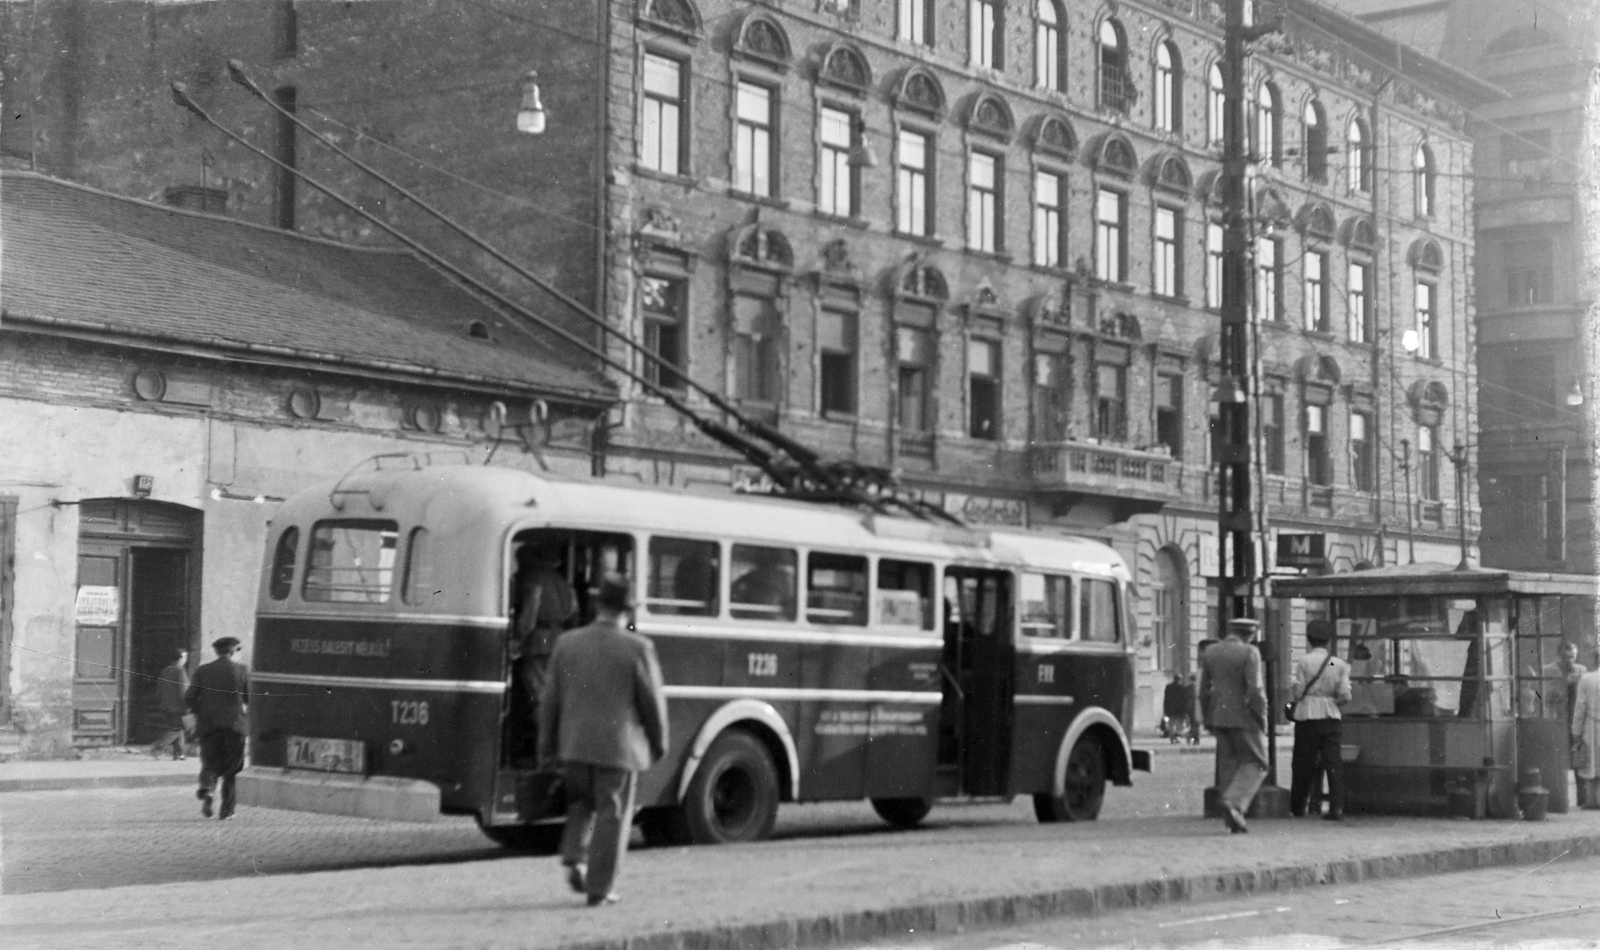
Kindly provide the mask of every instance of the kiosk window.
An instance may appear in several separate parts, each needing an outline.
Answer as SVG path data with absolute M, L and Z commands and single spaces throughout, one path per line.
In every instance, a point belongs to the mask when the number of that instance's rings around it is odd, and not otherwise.
M 1025 636 L 1068 640 L 1072 637 L 1071 614 L 1071 579 L 1065 576 L 1023 573 L 1021 577 L 1021 630 Z
M 269 590 L 270 597 L 274 600 L 285 600 L 291 592 L 296 563 L 299 531 L 298 527 L 292 526 L 282 532 L 274 553 Z
M 1121 641 L 1120 620 L 1117 608 L 1116 586 L 1112 581 L 1085 579 L 1081 583 L 1079 599 L 1080 610 L 1079 623 L 1080 636 L 1086 641 L 1115 643 Z
M 383 603 L 387 601 L 392 587 L 399 527 L 395 522 L 375 520 L 318 521 L 312 528 L 302 595 L 308 601 L 351 603 Z
M 730 613 L 733 618 L 776 621 L 792 621 L 796 614 L 797 555 L 795 550 L 734 544 L 731 552 L 730 575 L 732 579 L 730 591 Z
M 410 533 L 407 544 L 405 570 L 402 581 L 401 598 L 407 605 L 417 605 L 425 603 L 433 591 L 433 561 L 430 549 L 429 531 L 425 528 L 416 526 Z
M 867 560 L 863 557 L 815 553 L 809 555 L 807 575 L 807 621 L 818 624 L 864 626 L 867 621 Z
M 649 568 L 646 603 L 650 613 L 662 615 L 715 616 L 719 611 L 720 549 L 716 542 L 654 536 L 649 543 Z
M 882 559 L 878 563 L 878 607 L 877 624 L 886 627 L 928 630 L 933 629 L 933 569 L 931 564 Z

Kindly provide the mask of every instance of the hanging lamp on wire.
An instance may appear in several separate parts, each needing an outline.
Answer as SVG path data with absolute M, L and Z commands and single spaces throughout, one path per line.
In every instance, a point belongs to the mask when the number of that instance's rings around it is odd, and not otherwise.
M 537 135 L 545 131 L 547 115 L 541 102 L 536 70 L 529 70 L 524 76 L 521 84 L 522 98 L 516 120 L 518 132 Z

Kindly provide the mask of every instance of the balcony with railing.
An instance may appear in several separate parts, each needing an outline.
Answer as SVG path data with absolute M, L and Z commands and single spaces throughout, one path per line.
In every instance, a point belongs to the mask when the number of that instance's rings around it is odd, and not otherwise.
M 1053 497 L 1059 511 L 1092 499 L 1100 499 L 1109 505 L 1118 521 L 1136 514 L 1157 512 L 1168 503 L 1179 500 L 1183 492 L 1183 465 L 1166 452 L 1135 449 L 1083 441 L 1036 443 L 1029 449 L 1029 470 L 1036 490 Z

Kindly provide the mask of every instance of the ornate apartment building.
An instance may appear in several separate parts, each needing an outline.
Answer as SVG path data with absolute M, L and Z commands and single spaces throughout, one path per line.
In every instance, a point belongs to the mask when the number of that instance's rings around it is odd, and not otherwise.
M 1222 6 L 1214 0 L 697 0 L 298 4 L 236 2 L 187 5 L 42 4 L 33 31 L 75 56 L 76 70 L 52 72 L 19 41 L 7 48 L 7 81 L 38 113 L 2 144 L 13 161 L 124 193 L 152 194 L 205 176 L 229 214 L 352 240 L 369 240 L 358 224 L 166 104 L 164 82 L 182 73 L 216 115 L 430 239 L 439 231 L 224 82 L 219 61 L 236 56 L 286 103 L 456 214 L 655 354 L 651 360 L 610 345 L 653 384 L 680 391 L 688 377 L 823 451 L 893 468 L 909 488 L 974 522 L 1096 536 L 1117 545 L 1136 567 L 1142 716 L 1159 716 L 1159 687 L 1214 629 L 1217 506 L 1209 454 L 1219 306 Z M 1464 110 L 1496 99 L 1498 90 L 1324 6 L 1291 1 L 1279 29 L 1254 42 L 1247 73 L 1263 502 L 1272 555 L 1280 539 L 1320 545 L 1322 570 L 1413 560 L 1457 562 L 1479 535 L 1474 479 L 1456 477 L 1454 447 L 1475 445 L 1472 144 Z M 726 491 L 760 480 L 641 387 L 617 375 L 622 400 L 591 440 L 596 470 L 609 477 Z M 514 132 L 517 80 L 536 67 L 549 127 L 537 138 Z M 531 291 L 528 300 L 550 318 L 583 328 L 582 316 Z M 512 288 L 518 283 L 465 249 L 453 253 Z M 1295 630 L 1303 619 L 1280 604 L 1278 623 Z

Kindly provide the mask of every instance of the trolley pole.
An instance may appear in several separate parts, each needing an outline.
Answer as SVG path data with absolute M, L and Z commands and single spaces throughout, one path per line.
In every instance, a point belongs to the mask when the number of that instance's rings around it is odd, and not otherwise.
M 1277 23 L 1245 21 L 1246 0 L 1226 0 L 1225 39 L 1222 65 L 1224 97 L 1224 148 L 1220 182 L 1223 211 L 1223 274 L 1219 357 L 1220 381 L 1214 395 L 1221 429 L 1218 456 L 1219 636 L 1225 636 L 1229 619 L 1256 618 L 1261 579 L 1257 541 L 1264 535 L 1253 501 L 1253 473 L 1258 449 L 1251 418 L 1251 404 L 1259 399 L 1259 383 L 1255 369 L 1255 335 L 1251 317 L 1253 257 L 1251 207 L 1248 178 L 1250 160 L 1245 123 L 1248 116 L 1245 77 L 1246 43 L 1279 28 Z M 1259 817 L 1287 816 L 1287 793 L 1276 785 L 1276 648 L 1282 645 L 1274 639 L 1261 641 L 1267 692 L 1268 780 L 1258 793 L 1249 813 Z M 1205 813 L 1220 814 L 1219 787 L 1205 790 Z M 1252 3 L 1259 16 L 1266 4 Z

